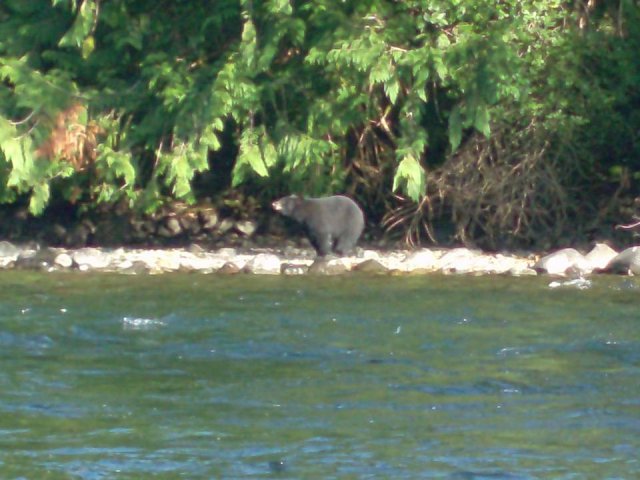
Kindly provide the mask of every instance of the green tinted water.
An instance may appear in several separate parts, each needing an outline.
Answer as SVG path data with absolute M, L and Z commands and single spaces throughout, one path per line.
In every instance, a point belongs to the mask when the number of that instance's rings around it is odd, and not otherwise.
M 589 290 L 550 289 L 548 278 L 470 278 L 466 277 L 380 278 L 355 277 L 321 278 L 222 277 L 198 275 L 130 276 L 1 272 L 0 291 L 0 479 L 352 478 L 538 479 L 640 478 L 640 290 L 638 281 L 599 277 Z

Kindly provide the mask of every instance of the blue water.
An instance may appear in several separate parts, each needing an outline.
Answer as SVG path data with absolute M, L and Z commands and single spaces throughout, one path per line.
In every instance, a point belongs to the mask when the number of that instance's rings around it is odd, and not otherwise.
M 541 479 L 640 479 L 640 280 L 596 276 L 590 289 L 549 288 L 550 278 L 468 277 L 281 277 L 190 275 L 139 276 L 2 272 L 0 283 L 0 477 L 4 479 L 348 478 Z

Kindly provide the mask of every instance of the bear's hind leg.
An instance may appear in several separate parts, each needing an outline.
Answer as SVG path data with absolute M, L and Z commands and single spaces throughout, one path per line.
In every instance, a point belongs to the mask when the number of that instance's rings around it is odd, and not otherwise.
M 357 242 L 357 237 L 353 239 L 353 236 L 347 235 L 341 237 L 337 239 L 335 247 L 335 251 L 340 255 L 344 256 L 350 254 L 354 249 Z
M 315 249 L 316 249 L 317 255 L 323 257 L 331 253 L 333 244 L 331 234 L 316 234 L 315 237 L 311 238 L 311 242 Z

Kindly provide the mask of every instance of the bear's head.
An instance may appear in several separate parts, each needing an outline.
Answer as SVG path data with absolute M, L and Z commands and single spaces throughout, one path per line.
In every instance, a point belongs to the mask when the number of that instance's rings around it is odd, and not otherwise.
M 294 216 L 295 213 L 300 210 L 300 206 L 303 204 L 304 200 L 303 198 L 297 195 L 289 195 L 291 196 L 284 197 L 277 200 L 272 203 L 272 208 L 283 215 L 288 216 Z

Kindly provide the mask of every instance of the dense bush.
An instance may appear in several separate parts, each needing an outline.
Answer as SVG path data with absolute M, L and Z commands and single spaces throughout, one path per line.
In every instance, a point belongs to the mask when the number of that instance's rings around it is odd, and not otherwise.
M 363 1 L 228 0 L 181 2 L 169 0 L 3 0 L 0 11 L 0 200 L 8 204 L 28 197 L 31 211 L 38 215 L 52 200 L 90 207 L 124 202 L 148 212 L 170 198 L 194 202 L 200 195 L 242 189 L 263 200 L 287 191 L 321 194 L 344 190 L 364 202 L 369 218 L 414 241 L 441 238 L 433 228 L 447 219 L 457 240 L 492 247 L 559 241 L 621 219 L 628 198 L 636 194 L 640 162 L 640 6 L 636 0 L 600 1 L 373 0 Z

